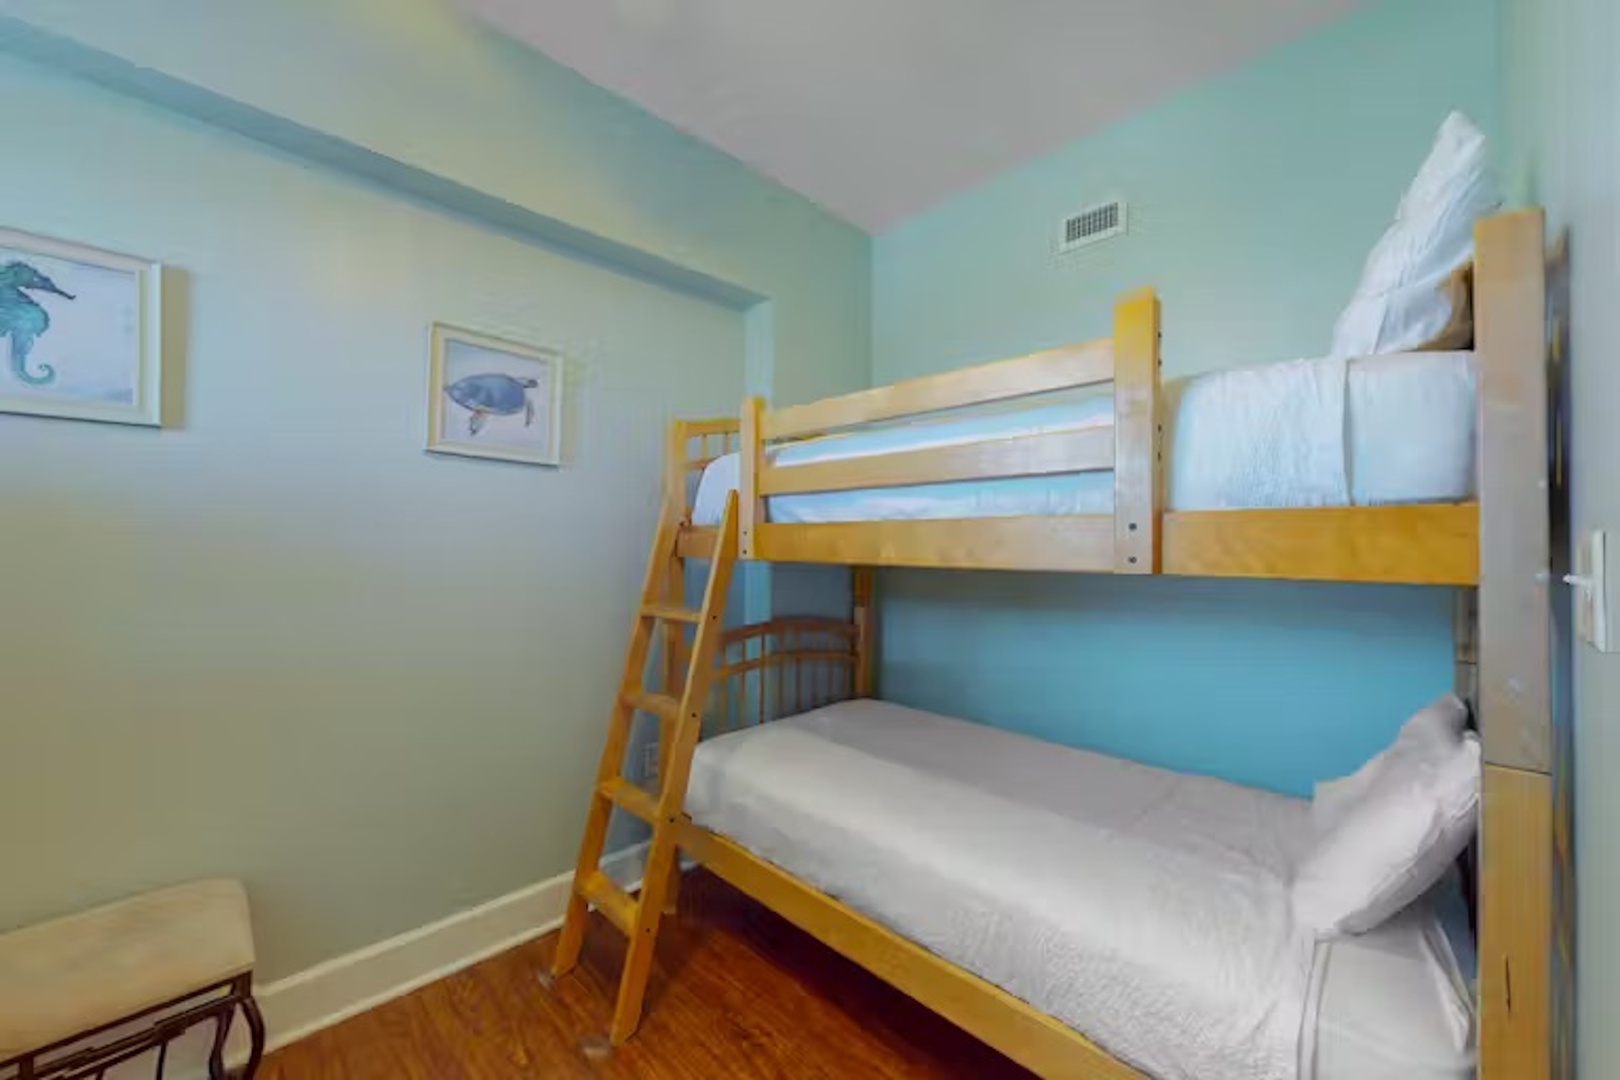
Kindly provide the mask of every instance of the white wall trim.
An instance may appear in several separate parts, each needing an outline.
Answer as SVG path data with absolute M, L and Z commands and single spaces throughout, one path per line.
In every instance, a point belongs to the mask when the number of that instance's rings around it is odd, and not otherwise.
M 571 893 L 573 873 L 567 872 L 255 988 L 266 1021 L 268 1050 L 278 1049 L 559 928 Z M 170 1048 L 171 1075 L 199 1079 L 205 1075 L 209 1030 L 198 1029 Z M 602 860 L 602 870 L 627 890 L 639 888 L 647 852 L 646 842 L 613 853 Z M 231 1062 L 236 1067 L 246 1060 L 245 1026 L 239 1021 L 232 1027 Z M 139 1059 L 109 1074 L 109 1080 L 124 1076 L 150 1078 L 150 1061 Z
M 268 1028 L 268 1046 L 273 1049 L 289 1044 L 561 927 L 571 892 L 573 873 L 567 872 L 326 962 L 261 987 L 256 992 Z M 602 870 L 627 889 L 639 888 L 647 850 L 645 842 L 605 857 Z

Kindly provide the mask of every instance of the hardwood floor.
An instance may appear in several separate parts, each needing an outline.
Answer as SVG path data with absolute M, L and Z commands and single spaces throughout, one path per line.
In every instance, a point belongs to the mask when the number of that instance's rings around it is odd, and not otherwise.
M 790 1078 L 945 1080 L 1014 1080 L 1030 1074 L 706 873 L 688 875 L 679 917 L 663 924 L 645 1021 L 633 1042 L 603 1055 L 596 1045 L 606 1030 L 625 941 L 614 929 L 594 915 L 579 968 L 548 991 L 539 979 L 551 956 L 555 934 L 525 945 L 277 1052 L 267 1059 L 259 1080 L 513 1080 L 517 1078 L 669 1078 L 675 1080 Z

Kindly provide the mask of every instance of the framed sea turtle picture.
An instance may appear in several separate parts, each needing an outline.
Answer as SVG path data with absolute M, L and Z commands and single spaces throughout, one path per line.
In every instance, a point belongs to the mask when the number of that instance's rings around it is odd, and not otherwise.
M 0 411 L 86 420 L 156 426 L 161 423 L 162 335 L 162 266 L 152 261 L 0 228 Z
M 428 451 L 556 467 L 561 463 L 561 440 L 563 356 L 557 352 L 438 323 L 432 326 Z

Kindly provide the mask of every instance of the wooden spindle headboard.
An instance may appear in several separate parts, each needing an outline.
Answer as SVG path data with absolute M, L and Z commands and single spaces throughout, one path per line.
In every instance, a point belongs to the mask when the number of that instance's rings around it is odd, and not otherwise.
M 705 715 L 704 736 L 717 735 L 807 711 L 855 697 L 858 625 L 837 619 L 806 616 L 779 618 L 730 630 L 723 637 L 713 699 Z

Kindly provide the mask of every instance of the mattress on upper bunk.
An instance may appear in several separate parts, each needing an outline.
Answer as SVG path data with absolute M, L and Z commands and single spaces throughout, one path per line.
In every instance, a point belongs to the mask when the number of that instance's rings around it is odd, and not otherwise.
M 1168 507 L 1180 510 L 1367 505 L 1462 501 L 1473 497 L 1476 399 L 1472 353 L 1420 351 L 1348 360 L 1311 360 L 1212 373 L 1165 386 Z M 1113 473 L 1103 471 L 771 497 L 766 508 L 770 521 L 785 523 L 1112 513 Z M 777 465 L 795 465 L 975 441 L 1112 425 L 1112 397 L 1102 396 L 1080 401 L 875 427 L 783 445 L 772 452 Z M 700 479 L 692 512 L 695 525 L 717 524 L 728 493 L 739 487 L 739 456 L 731 453 L 709 464 Z
M 1311 835 L 1307 802 L 1206 778 L 1181 775 L 881 702 L 857 700 L 702 743 L 694 760 L 686 809 L 696 821 L 1073 1027 L 1112 1054 L 1160 1078 L 1238 1077 L 1254 1080 L 1460 1080 L 1471 1075 L 1472 1003 L 1453 951 L 1427 901 L 1370 934 L 1320 946 L 1292 921 L 1288 883 Z

